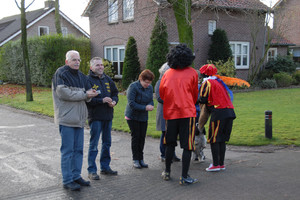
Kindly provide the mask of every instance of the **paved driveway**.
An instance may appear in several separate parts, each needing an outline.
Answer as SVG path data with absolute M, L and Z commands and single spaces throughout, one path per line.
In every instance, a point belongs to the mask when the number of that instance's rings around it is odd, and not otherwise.
M 139 170 L 132 168 L 132 162 L 130 144 L 130 134 L 121 132 L 112 132 L 112 158 L 111 167 L 119 172 L 119 176 L 101 176 L 101 181 L 92 181 L 91 187 L 82 188 L 80 192 L 72 192 L 62 189 L 60 166 L 60 138 L 57 127 L 52 123 L 54 119 L 10 108 L 0 105 L 0 191 L 0 199 L 199 199 L 203 200 L 208 199 L 250 199 L 270 199 L 274 200 L 291 199 L 299 199 L 300 193 L 300 148 L 266 146 L 268 147 L 240 147 L 228 146 L 225 163 L 227 168 L 224 172 L 212 173 L 204 172 L 211 161 L 210 148 L 205 149 L 207 160 L 202 163 L 191 163 L 190 176 L 200 179 L 199 183 L 188 186 L 180 186 L 178 183 L 181 172 L 181 163 L 174 163 L 172 167 L 171 180 L 167 182 L 161 179 L 160 174 L 164 167 L 164 163 L 159 160 L 159 139 L 146 138 L 145 153 L 145 160 L 149 165 L 149 169 L 143 169 Z M 87 179 L 87 154 L 89 131 L 85 130 L 84 164 L 82 170 L 82 176 Z M 181 155 L 181 150 L 176 147 L 177 154 Z

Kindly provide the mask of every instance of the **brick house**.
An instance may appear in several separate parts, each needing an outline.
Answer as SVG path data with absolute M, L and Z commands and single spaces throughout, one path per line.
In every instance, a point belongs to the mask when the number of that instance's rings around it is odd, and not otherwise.
M 56 33 L 55 22 L 55 1 L 45 1 L 45 7 L 37 10 L 26 12 L 27 26 L 27 37 L 39 36 L 47 34 Z M 21 15 L 10 16 L 0 19 L 0 47 L 6 43 L 12 40 L 17 40 L 21 38 Z M 62 32 L 64 36 L 65 35 L 71 34 L 77 37 L 85 37 L 89 38 L 89 34 L 86 32 L 79 26 L 69 18 L 62 12 L 60 10 Z
M 90 35 L 92 51 L 92 56 L 101 56 L 110 60 L 113 62 L 115 69 L 118 73 L 117 77 L 121 78 L 122 74 L 122 68 L 125 51 L 125 47 L 129 36 L 133 36 L 137 42 L 139 58 L 143 69 L 145 66 L 151 33 L 154 25 L 155 18 L 157 14 L 167 22 L 168 38 L 170 46 L 178 44 L 178 38 L 177 27 L 173 11 L 166 0 L 90 0 L 83 14 L 85 16 L 89 17 L 90 23 Z M 208 56 L 208 51 L 211 40 L 211 36 L 216 28 L 224 29 L 227 33 L 233 53 L 237 73 L 237 77 L 247 79 L 251 66 L 255 63 L 262 57 L 265 47 L 265 27 L 264 25 L 265 15 L 269 8 L 258 0 L 192 0 L 192 23 L 194 43 L 195 61 L 195 68 L 199 68 L 206 63 Z M 250 37 L 256 31 L 255 38 Z M 258 58 L 254 61 L 254 54 Z
M 280 0 L 273 6 L 274 16 L 274 30 L 279 34 L 295 45 L 294 46 L 290 46 L 290 49 L 292 49 L 293 55 L 295 61 L 300 62 L 300 1 L 298 0 Z

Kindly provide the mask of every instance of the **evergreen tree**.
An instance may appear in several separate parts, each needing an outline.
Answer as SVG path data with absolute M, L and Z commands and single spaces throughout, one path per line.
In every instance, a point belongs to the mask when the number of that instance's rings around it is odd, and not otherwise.
M 155 23 L 150 40 L 150 45 L 148 49 L 148 52 L 146 64 L 146 68 L 150 70 L 154 73 L 155 77 L 155 78 L 152 82 L 153 87 L 154 86 L 159 77 L 159 69 L 166 61 L 166 56 L 168 52 L 168 40 L 167 27 L 164 21 L 157 16 L 155 20 Z
M 140 64 L 138 56 L 137 45 L 136 46 L 136 41 L 131 35 L 128 40 L 125 51 L 125 56 L 123 65 L 122 84 L 123 89 L 127 89 L 127 88 L 132 82 L 137 80 L 140 72 Z
M 213 34 L 211 38 L 212 43 L 211 43 L 208 54 L 209 58 L 209 60 L 215 61 L 219 61 L 221 60 L 225 62 L 230 58 L 232 57 L 232 53 L 228 39 L 225 31 L 221 29 L 216 29 Z

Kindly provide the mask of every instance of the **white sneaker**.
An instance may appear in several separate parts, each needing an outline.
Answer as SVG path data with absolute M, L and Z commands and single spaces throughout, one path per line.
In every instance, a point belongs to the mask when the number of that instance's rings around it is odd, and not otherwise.
M 225 165 L 220 165 L 220 170 L 225 170 L 225 168 L 226 170 Z
M 212 165 L 214 164 L 210 164 L 208 168 L 206 168 L 206 171 L 211 172 L 215 172 L 220 171 L 220 166 L 219 165 L 217 166 Z

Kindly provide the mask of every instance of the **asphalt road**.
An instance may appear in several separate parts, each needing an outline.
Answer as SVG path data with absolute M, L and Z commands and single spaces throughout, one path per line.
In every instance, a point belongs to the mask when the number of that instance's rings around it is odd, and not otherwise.
M 61 182 L 60 159 L 60 136 L 57 128 L 54 124 L 52 118 L 42 116 L 0 105 L 0 199 L 134 199 L 213 199 L 241 199 L 245 200 L 262 199 L 278 200 L 287 199 L 299 199 L 300 193 L 300 147 L 276 147 L 272 146 L 258 147 L 241 147 L 227 146 L 226 159 L 226 171 L 214 173 L 204 171 L 211 161 L 210 148 L 205 149 L 206 161 L 201 163 L 191 162 L 190 175 L 199 179 L 199 183 L 188 186 L 180 186 L 178 182 L 181 172 L 181 163 L 174 163 L 172 167 L 171 180 L 167 182 L 161 179 L 160 174 L 164 168 L 164 164 L 159 160 L 159 140 L 147 137 L 145 148 L 145 160 L 149 165 L 149 169 L 132 169 L 132 162 L 130 144 L 130 134 L 121 132 L 112 132 L 112 145 L 111 150 L 112 158 L 111 167 L 119 172 L 118 176 L 101 176 L 101 181 L 91 181 L 91 187 L 82 188 L 80 192 L 72 192 L 64 190 Z M 82 172 L 83 178 L 87 178 L 87 154 L 89 130 L 85 129 L 85 137 L 84 158 Z M 177 155 L 181 155 L 181 149 L 176 147 Z

